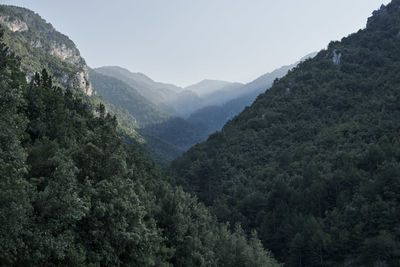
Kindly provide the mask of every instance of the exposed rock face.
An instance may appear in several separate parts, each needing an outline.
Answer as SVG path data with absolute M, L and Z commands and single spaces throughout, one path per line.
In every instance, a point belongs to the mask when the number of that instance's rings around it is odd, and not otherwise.
M 36 48 L 41 48 L 42 46 L 42 44 L 40 40 L 33 41 L 33 39 L 30 43 L 30 45 Z
M 51 49 L 49 54 L 57 57 L 64 61 L 74 65 L 82 70 L 76 73 L 72 79 L 70 79 L 63 77 L 62 82 L 71 86 L 76 86 L 83 90 L 87 95 L 91 96 L 94 90 L 92 85 L 89 81 L 88 69 L 84 60 L 80 55 L 79 51 L 75 48 L 69 48 L 66 44 L 62 43 L 57 43 L 53 41 L 51 44 Z
M 81 88 L 87 95 L 91 96 L 93 93 L 93 87 L 91 83 L 89 81 L 89 76 L 87 67 L 84 67 L 83 71 L 76 73 L 76 77 L 78 84 L 79 88 Z
M 65 76 L 61 78 L 61 82 L 68 85 L 79 88 L 84 91 L 87 95 L 91 96 L 94 90 L 92 85 L 89 80 L 88 68 L 84 60 L 80 55 L 79 50 L 74 47 L 68 47 L 66 44 L 53 41 L 50 45 L 51 49 L 49 52 L 50 55 L 60 58 L 62 60 L 74 65 L 82 70 L 79 71 L 72 77 Z
M 37 56 L 44 62 L 38 62 L 39 68 L 47 68 L 56 80 L 61 84 L 68 87 L 79 88 L 88 95 L 92 95 L 94 90 L 89 80 L 88 68 L 75 45 L 68 37 L 56 31 L 51 24 L 48 23 L 33 12 L 22 8 L 9 6 L 2 6 L 3 8 L 0 12 L 0 22 L 11 36 L 11 38 L 14 34 L 23 35 L 16 41 L 20 47 L 27 46 L 21 53 L 26 53 L 35 57 L 37 53 L 42 55 Z M 29 83 L 34 73 L 41 70 L 36 66 L 34 67 L 30 64 L 25 66 L 26 78 Z M 55 57 L 71 65 L 67 66 L 61 64 L 55 64 L 47 65 L 47 60 L 46 56 L 50 56 Z M 22 54 L 22 62 L 24 58 L 24 54 Z
M 333 56 L 332 61 L 335 65 L 340 65 L 342 54 L 335 49 L 333 52 Z
M 75 65 L 81 65 L 82 63 L 82 59 L 80 56 L 78 51 L 67 47 L 65 44 L 60 44 L 52 41 L 51 45 L 51 49 L 50 54 L 59 58 L 65 61 Z
M 13 32 L 19 32 L 28 31 L 28 25 L 24 22 L 18 19 L 12 19 L 8 16 L 0 16 L 0 22 L 6 26 Z

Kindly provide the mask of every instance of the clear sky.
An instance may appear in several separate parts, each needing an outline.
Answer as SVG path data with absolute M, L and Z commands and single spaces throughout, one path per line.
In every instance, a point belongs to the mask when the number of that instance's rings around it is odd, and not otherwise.
M 182 86 L 191 84 L 206 78 L 243 82 L 247 82 L 282 65 L 293 63 L 306 54 L 323 49 L 332 40 L 339 40 L 343 37 L 364 27 L 373 10 L 378 9 L 381 4 L 387 4 L 390 0 L 226 0 L 55 0 L 0 0 L 0 3 L 26 7 L 38 13 L 58 30 L 67 35 L 74 41 L 91 68 L 108 65 L 118 65 L 135 72 L 141 72 L 158 81 L 169 82 Z

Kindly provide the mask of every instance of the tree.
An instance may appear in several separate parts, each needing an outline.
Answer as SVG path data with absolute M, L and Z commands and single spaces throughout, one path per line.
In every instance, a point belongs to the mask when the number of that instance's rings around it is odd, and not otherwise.
M 1 41 L 4 32 L 0 32 L 0 137 L 0 265 L 10 265 L 16 262 L 19 257 L 23 257 L 25 247 L 24 240 L 25 231 L 28 227 L 31 208 L 29 196 L 31 195 L 31 189 L 24 178 L 27 172 L 26 159 L 26 153 L 21 144 L 26 124 L 26 119 L 21 111 L 24 103 L 23 96 L 23 90 L 25 86 L 24 76 L 19 69 L 19 61 Z

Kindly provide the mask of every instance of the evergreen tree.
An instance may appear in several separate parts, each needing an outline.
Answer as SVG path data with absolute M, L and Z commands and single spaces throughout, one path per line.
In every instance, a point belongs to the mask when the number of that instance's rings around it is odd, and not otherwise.
M 26 124 L 26 119 L 22 111 L 24 103 L 23 96 L 23 90 L 26 85 L 24 76 L 19 69 L 19 61 L 4 43 L 0 42 L 0 147 L 0 265 L 9 265 L 15 263 L 18 258 L 24 255 L 25 246 L 24 239 L 25 232 L 29 224 L 29 217 L 31 213 L 30 197 L 31 193 L 29 185 L 24 178 L 27 172 L 26 159 L 26 152 L 20 143 L 24 137 L 24 132 Z M 4 33 L 0 32 L 0 39 Z

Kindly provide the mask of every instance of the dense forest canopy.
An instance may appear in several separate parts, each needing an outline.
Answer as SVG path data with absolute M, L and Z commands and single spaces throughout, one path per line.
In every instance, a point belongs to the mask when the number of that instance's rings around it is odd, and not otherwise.
M 46 70 L 34 75 L 31 82 L 27 85 L 24 73 L 20 69 L 20 61 L 4 43 L 0 42 L 0 145 L 0 266 L 51 266 L 55 265 L 76 266 L 278 266 L 277 262 L 263 248 L 255 232 L 248 236 L 238 225 L 233 232 L 228 225 L 217 223 L 204 206 L 179 188 L 172 187 L 164 181 L 162 172 L 146 161 L 141 151 L 134 146 L 125 146 L 117 130 L 117 119 L 106 112 L 103 104 L 93 108 L 72 91 L 53 85 L 53 80 Z
M 222 131 L 214 134 L 205 142 L 194 147 L 173 163 L 170 170 L 175 177 L 175 182 L 188 191 L 196 194 L 200 200 L 210 207 L 221 222 L 241 223 L 246 230 L 256 229 L 264 246 L 272 251 L 277 258 L 288 266 L 399 266 L 400 258 L 400 87 L 400 1 L 395 0 L 374 13 L 369 20 L 366 28 L 337 42 L 332 42 L 314 58 L 302 63 L 283 78 L 275 82 L 272 88 L 258 97 L 255 103 L 225 125 Z

